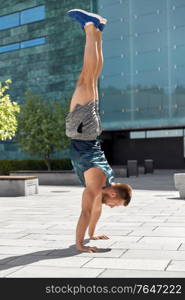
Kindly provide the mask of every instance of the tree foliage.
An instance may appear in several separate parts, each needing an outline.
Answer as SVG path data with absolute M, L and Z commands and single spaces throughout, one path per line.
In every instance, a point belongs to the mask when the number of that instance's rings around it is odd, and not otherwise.
M 9 86 L 12 81 L 10 79 L 6 80 L 4 84 L 3 85 L 0 81 L 0 140 L 3 140 L 12 139 L 15 135 L 17 127 L 17 113 L 19 113 L 20 109 L 19 105 L 15 102 L 12 102 L 9 95 L 7 92 L 9 88 Z
M 57 101 L 53 101 L 43 100 L 41 95 L 33 95 L 29 89 L 25 94 L 25 103 L 21 106 L 21 110 L 18 119 L 18 127 L 17 140 L 21 148 L 28 154 L 32 156 L 39 156 L 44 159 L 49 171 L 51 169 L 50 162 L 51 155 L 66 148 L 69 144 L 69 140 L 65 134 L 65 117 L 67 110 L 66 105 L 63 105 Z

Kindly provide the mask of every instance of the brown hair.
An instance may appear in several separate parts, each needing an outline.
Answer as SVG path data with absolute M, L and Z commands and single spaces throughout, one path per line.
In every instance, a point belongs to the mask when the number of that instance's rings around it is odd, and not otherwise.
M 132 195 L 132 189 L 130 185 L 123 183 L 115 183 L 112 187 L 114 188 L 120 197 L 120 198 L 125 200 L 125 205 L 126 207 L 129 203 L 131 199 Z

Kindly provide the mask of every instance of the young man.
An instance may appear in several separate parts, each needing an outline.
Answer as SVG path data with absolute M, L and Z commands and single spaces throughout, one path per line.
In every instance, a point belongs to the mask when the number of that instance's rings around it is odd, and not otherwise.
M 97 82 L 98 84 L 98 78 L 101 72 L 103 64 L 102 41 L 102 32 L 107 20 L 98 15 L 86 12 L 80 9 L 74 9 L 67 12 L 69 16 L 80 23 L 86 35 L 86 40 L 83 65 L 74 93 L 71 100 L 69 112 L 66 118 L 66 135 L 71 138 L 70 155 L 74 169 L 82 184 L 85 188 L 82 197 L 82 208 L 81 213 L 76 230 L 76 247 L 79 251 L 86 252 L 95 252 L 99 250 L 95 247 L 88 247 L 84 246 L 84 238 L 87 227 L 89 227 L 88 232 L 91 239 L 108 239 L 108 236 L 95 236 L 94 233 L 96 224 L 101 214 L 102 203 L 111 207 L 120 206 L 127 206 L 130 202 L 132 190 L 129 185 L 121 183 L 114 183 L 114 179 L 113 172 L 106 159 L 104 153 L 101 149 L 100 142 L 96 139 L 102 133 L 98 107 L 98 99 L 99 101 Z

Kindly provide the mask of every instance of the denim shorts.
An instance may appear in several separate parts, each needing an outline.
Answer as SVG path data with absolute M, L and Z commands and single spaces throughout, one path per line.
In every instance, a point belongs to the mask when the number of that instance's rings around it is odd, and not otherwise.
M 70 151 L 70 157 L 74 170 L 78 177 L 80 182 L 83 186 L 87 186 L 85 184 L 84 172 L 93 167 L 100 168 L 105 174 L 107 179 L 106 182 L 106 186 L 104 187 L 110 186 L 113 181 L 114 183 L 114 176 L 112 168 L 109 165 L 107 161 L 104 153 L 101 149 L 100 141 L 96 140 L 81 140 L 73 139 L 71 140 Z

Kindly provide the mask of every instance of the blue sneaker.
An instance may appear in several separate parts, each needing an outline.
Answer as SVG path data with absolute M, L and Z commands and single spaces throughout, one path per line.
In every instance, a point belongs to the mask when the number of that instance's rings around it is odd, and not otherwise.
M 67 12 L 67 14 L 72 18 L 79 22 L 83 30 L 86 24 L 87 23 L 93 23 L 96 28 L 98 28 L 102 19 L 103 18 L 99 15 L 87 12 L 87 11 L 79 9 L 73 9 Z

